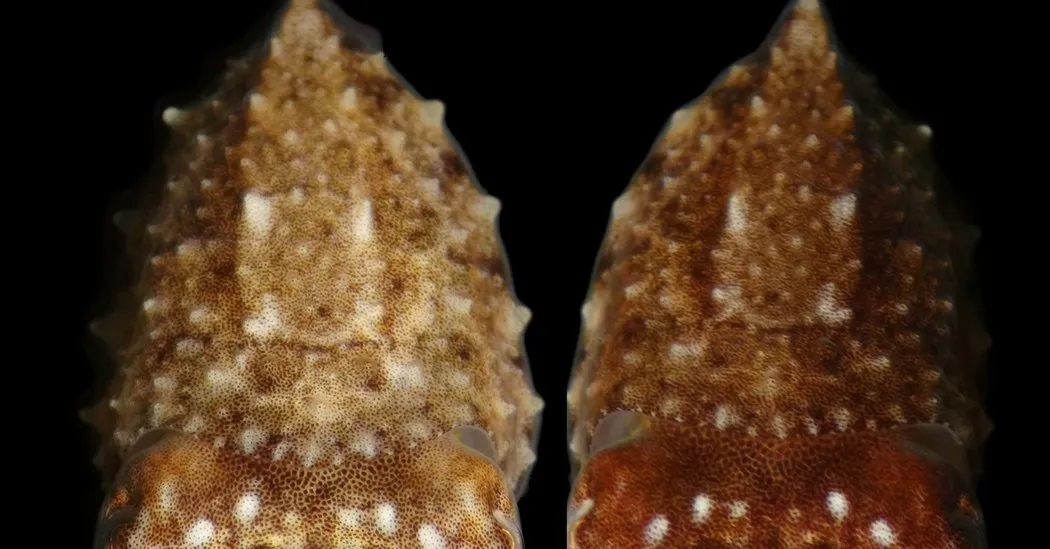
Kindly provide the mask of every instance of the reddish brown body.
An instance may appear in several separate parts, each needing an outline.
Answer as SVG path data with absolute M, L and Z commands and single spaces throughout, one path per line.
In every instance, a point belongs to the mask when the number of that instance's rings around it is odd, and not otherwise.
M 929 128 L 902 120 L 861 73 L 842 57 L 816 0 L 801 0 L 790 6 L 761 50 L 733 67 L 696 102 L 677 112 L 637 176 L 616 204 L 584 315 L 581 354 L 569 391 L 572 454 L 581 467 L 570 502 L 569 546 L 576 548 L 626 547 L 980 547 L 983 536 L 980 514 L 971 493 L 981 446 L 988 431 L 975 381 L 985 340 L 964 283 L 973 231 L 958 222 L 936 187 L 936 171 L 928 150 Z

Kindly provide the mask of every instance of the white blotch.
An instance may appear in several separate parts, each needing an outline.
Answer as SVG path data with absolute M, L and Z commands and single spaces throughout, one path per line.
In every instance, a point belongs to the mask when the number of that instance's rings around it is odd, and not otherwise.
M 199 416 L 194 415 L 185 424 L 183 428 L 187 433 L 195 433 L 200 431 L 205 427 L 205 423 L 203 419 Z
M 670 524 L 668 519 L 663 515 L 657 515 L 648 523 L 644 530 L 644 537 L 647 544 L 652 545 L 660 543 L 668 533 Z
M 746 229 L 747 221 L 747 205 L 745 199 L 738 193 L 733 193 L 729 199 L 727 215 L 727 223 L 726 230 L 732 234 L 740 234 Z
M 403 363 L 396 360 L 386 360 L 384 363 L 384 372 L 389 383 L 398 388 L 419 388 L 425 386 L 426 380 L 423 372 L 419 365 L 412 363 Z
M 811 148 L 815 148 L 819 144 L 819 140 L 815 134 L 809 134 L 804 140 L 804 145 Z
M 357 529 L 361 524 L 364 514 L 360 509 L 342 508 L 337 511 L 339 522 L 348 528 Z
M 352 222 L 351 229 L 353 237 L 358 241 L 364 243 L 372 241 L 374 234 L 374 223 L 372 202 L 368 198 L 356 203 L 351 214 Z
M 192 339 L 183 339 L 176 342 L 175 349 L 176 353 L 180 355 L 192 356 L 200 353 L 203 349 L 203 344 L 199 341 Z
M 785 419 L 780 415 L 778 414 L 773 417 L 772 424 L 773 430 L 777 437 L 783 439 L 787 437 L 788 431 Z
M 829 206 L 831 218 L 831 225 L 836 230 L 841 230 L 847 227 L 849 223 L 853 220 L 855 213 L 857 199 L 855 194 L 847 193 L 833 200 Z
M 243 430 L 240 437 L 242 447 L 245 454 L 251 454 L 266 440 L 267 436 L 265 432 L 258 427 L 250 426 Z
M 273 461 L 280 461 L 292 446 L 287 441 L 283 441 L 278 443 L 275 447 L 273 451 Z
M 176 507 L 176 495 L 175 486 L 172 481 L 165 481 L 160 484 L 159 489 L 158 500 L 160 507 L 163 511 L 170 512 Z
M 430 100 L 426 101 L 421 101 L 418 106 L 419 106 L 420 112 L 424 119 L 435 126 L 440 126 L 443 122 L 445 110 L 445 105 L 439 100 Z
M 304 468 L 310 468 L 317 462 L 321 454 L 321 445 L 315 440 L 311 440 L 306 443 L 306 447 L 302 449 L 301 456 Z
M 419 184 L 420 186 L 426 194 L 433 198 L 438 198 L 441 196 L 440 181 L 435 178 L 424 178 L 419 180 Z
M 204 324 L 208 320 L 209 316 L 207 308 L 203 307 L 195 307 L 189 314 L 189 321 L 194 324 L 199 325 Z
M 459 388 L 465 388 L 470 384 L 471 380 L 470 375 L 465 372 L 457 370 L 449 374 L 448 382 L 451 386 Z
M 300 139 L 300 135 L 296 131 L 292 130 L 287 130 L 282 136 L 283 141 L 287 144 L 292 145 L 299 143 Z
M 842 492 L 836 491 L 830 491 L 827 496 L 826 501 L 826 507 L 829 513 L 837 520 L 841 521 L 849 513 L 849 503 L 847 498 Z
M 879 356 L 869 361 L 869 365 L 873 368 L 877 370 L 885 370 L 889 368 L 891 364 L 889 358 L 885 356 Z
M 367 458 L 371 458 L 375 457 L 377 453 L 378 443 L 374 433 L 370 431 L 361 431 L 351 445 L 351 450 L 361 454 Z
M 713 506 L 713 502 L 709 496 L 705 494 L 699 494 L 694 498 L 692 508 L 692 515 L 694 523 L 702 523 L 707 521 L 710 517 Z
M 849 426 L 851 422 L 851 414 L 846 408 L 837 408 L 832 414 L 837 427 L 841 431 L 845 431 Z
M 158 303 L 156 299 L 152 298 L 148 298 L 142 302 L 142 307 L 145 313 L 150 313 L 154 312 L 157 308 Z
M 357 103 L 357 94 L 356 89 L 352 87 L 349 87 L 342 92 L 340 99 L 340 106 L 345 109 L 353 109 Z
M 474 210 L 478 217 L 487 221 L 494 221 L 500 211 L 502 206 L 500 200 L 493 196 L 489 195 L 483 195 L 474 205 Z
M 673 360 L 680 360 L 699 357 L 702 352 L 702 347 L 700 343 L 695 342 L 693 343 L 674 343 L 670 345 L 669 352 L 670 358 Z
M 215 532 L 215 526 L 209 519 L 199 519 L 188 529 L 184 537 L 185 544 L 191 547 L 196 548 L 202 547 L 210 542 Z
M 872 540 L 881 547 L 892 547 L 896 542 L 896 535 L 888 523 L 884 519 L 879 519 L 871 523 L 869 530 L 869 534 Z
M 257 93 L 252 93 L 249 97 L 249 108 L 253 110 L 259 110 L 265 107 L 267 102 L 265 97 L 261 94 Z
M 445 549 L 447 545 L 446 541 L 436 526 L 432 524 L 428 523 L 421 526 L 417 533 L 417 539 L 422 549 Z
M 169 377 L 165 376 L 159 376 L 154 378 L 153 379 L 153 385 L 156 390 L 166 392 L 174 390 L 176 388 L 177 384 L 175 380 Z
M 261 309 L 258 315 L 245 320 L 243 324 L 243 329 L 248 335 L 263 338 L 271 336 L 277 332 L 282 326 L 282 322 L 276 297 L 272 294 L 264 294 L 262 298 Z
M 174 107 L 167 107 L 162 113 L 162 119 L 165 124 L 169 126 L 172 126 L 182 121 L 185 117 L 184 111 Z
M 751 98 L 750 105 L 751 114 L 757 117 L 761 117 L 767 113 L 766 106 L 764 100 L 760 96 L 756 95 Z
M 816 310 L 815 311 L 817 316 L 826 323 L 832 325 L 839 324 L 848 320 L 852 317 L 852 311 L 847 307 L 842 307 L 837 303 L 836 296 L 836 285 L 833 283 L 827 283 L 822 286 L 817 298 Z
M 272 205 L 269 198 L 253 192 L 247 192 L 243 198 L 243 206 L 245 222 L 250 232 L 254 235 L 260 237 L 267 235 L 271 227 Z
M 260 499 L 258 495 L 252 492 L 247 492 L 242 495 L 235 504 L 234 512 L 237 520 L 243 523 L 249 523 L 257 516 L 260 509 Z
M 375 517 L 376 523 L 379 529 L 384 535 L 391 536 L 397 531 L 397 514 L 396 507 L 388 501 L 377 506 L 375 510 Z
M 467 298 L 453 294 L 447 294 L 445 297 L 446 306 L 454 312 L 460 314 L 468 314 L 470 311 L 473 303 L 472 299 Z
M 714 412 L 714 422 L 717 429 L 723 430 L 736 421 L 736 417 L 728 406 L 719 405 Z
M 637 204 L 632 193 L 628 191 L 621 195 L 614 201 L 612 211 L 612 217 L 614 221 L 619 220 L 631 215 L 635 211 Z
M 818 427 L 814 419 L 810 417 L 806 417 L 803 421 L 806 426 L 807 432 L 812 435 L 817 435 L 819 431 Z
M 732 519 L 737 519 L 742 517 L 746 515 L 748 511 L 748 503 L 741 501 L 735 501 L 729 504 L 729 517 Z
M 326 119 L 322 124 L 323 129 L 327 132 L 331 134 L 336 134 L 338 129 L 336 122 L 332 119 Z

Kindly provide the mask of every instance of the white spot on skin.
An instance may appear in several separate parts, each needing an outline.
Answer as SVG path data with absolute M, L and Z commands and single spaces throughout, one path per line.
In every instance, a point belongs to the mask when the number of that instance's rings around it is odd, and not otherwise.
M 204 519 L 198 519 L 187 531 L 184 538 L 185 544 L 194 548 L 200 548 L 207 544 L 213 537 L 215 530 L 215 526 L 210 520 Z
M 714 413 L 714 422 L 717 429 L 723 430 L 736 421 L 736 417 L 728 406 L 718 406 Z
M 246 428 L 241 434 L 241 443 L 245 454 L 252 454 L 267 438 L 266 433 L 261 429 L 255 426 L 251 426 Z
M 352 233 L 355 239 L 363 243 L 371 242 L 373 238 L 374 232 L 373 209 L 371 200 L 365 199 L 358 203 L 354 209 L 352 220 Z
M 168 512 L 172 511 L 176 505 L 176 496 L 174 483 L 170 481 L 166 481 L 160 484 L 158 497 L 159 503 L 162 510 Z
M 660 543 L 666 536 L 669 530 L 669 520 L 663 515 L 656 515 L 647 525 L 644 530 L 644 537 L 647 544 L 652 545 Z
M 788 436 L 788 431 L 786 423 L 783 417 L 778 414 L 773 418 L 772 425 L 774 431 L 778 438 L 784 439 Z
M 349 87 L 342 92 L 340 99 L 340 106 L 345 109 L 349 110 L 355 108 L 357 104 L 357 96 L 356 89 L 352 87 Z
M 352 450 L 363 455 L 368 458 L 376 457 L 378 444 L 374 433 L 367 431 L 362 431 L 355 439 L 351 447 Z
M 741 501 L 735 501 L 729 504 L 729 517 L 732 519 L 737 519 L 742 517 L 746 515 L 748 511 L 748 503 Z
M 713 505 L 711 498 L 705 494 L 699 494 L 694 498 L 692 507 L 693 511 L 693 522 L 698 523 L 706 522 L 710 517 Z
M 822 286 L 817 298 L 816 311 L 816 315 L 827 324 L 832 325 L 843 323 L 852 317 L 852 312 L 849 308 L 839 306 L 836 300 L 836 287 L 834 283 L 827 283 Z
M 612 217 L 614 221 L 619 220 L 631 215 L 635 210 L 637 205 L 632 192 L 627 191 L 614 201 L 612 211 Z
M 264 294 L 262 298 L 261 309 L 260 313 L 256 316 L 245 320 L 243 324 L 243 329 L 248 335 L 261 338 L 266 338 L 275 334 L 282 326 L 282 322 L 276 297 L 271 294 Z
M 856 194 L 849 193 L 841 196 L 832 201 L 829 207 L 831 218 L 831 226 L 836 230 L 841 230 L 847 227 L 854 218 L 856 206 Z
M 253 110 L 260 110 L 266 106 L 266 98 L 262 95 L 258 93 L 252 93 L 249 97 L 249 108 Z
M 249 492 L 242 495 L 236 503 L 234 509 L 235 517 L 242 523 L 250 523 L 257 516 L 260 509 L 260 500 L 257 494 Z
M 762 117 L 767 113 L 766 108 L 764 100 L 759 96 L 756 95 L 751 98 L 750 106 L 751 114 L 757 117 Z
M 879 356 L 869 361 L 869 365 L 873 368 L 877 370 L 885 370 L 889 368 L 891 363 L 887 356 Z
M 839 408 L 832 413 L 834 420 L 839 431 L 845 431 L 849 427 L 851 420 L 851 415 L 849 411 L 844 408 Z
M 747 223 L 746 214 L 747 205 L 744 198 L 737 193 L 735 193 L 730 196 L 728 205 L 726 230 L 732 234 L 741 234 L 746 228 Z
M 686 344 L 682 343 L 674 343 L 670 345 L 669 354 L 672 360 L 680 360 L 699 357 L 702 352 L 702 346 L 698 343 L 690 343 Z
M 256 193 L 250 192 L 245 194 L 243 200 L 244 220 L 248 229 L 254 236 L 261 237 L 265 237 L 268 233 L 271 227 L 272 207 L 271 201 L 266 197 Z
M 337 513 L 340 523 L 349 528 L 358 528 L 361 524 L 364 513 L 358 509 L 353 509 L 341 508 Z
M 389 383 L 396 387 L 403 388 L 420 388 L 426 386 L 426 380 L 422 370 L 419 365 L 410 363 L 401 363 L 395 360 L 389 360 L 384 362 L 384 372 Z
M 892 547 L 896 542 L 896 535 L 888 523 L 882 519 L 872 522 L 869 530 L 869 534 L 872 540 L 880 547 Z
M 844 494 L 838 491 L 832 491 L 828 493 L 826 500 L 826 507 L 829 513 L 838 521 L 840 521 L 845 518 L 849 511 L 849 505 L 848 500 Z
M 804 141 L 804 145 L 810 148 L 815 148 L 819 143 L 819 139 L 813 134 L 808 134 Z
M 389 536 L 393 535 L 397 529 L 397 514 L 396 507 L 392 504 L 387 502 L 377 506 L 375 510 L 375 517 L 376 523 L 379 529 L 384 535 Z
M 321 448 L 316 440 L 310 440 L 302 450 L 300 453 L 304 468 L 310 468 L 317 462 L 321 455 Z
M 184 119 L 184 112 L 177 108 L 173 107 L 167 107 L 162 113 L 162 120 L 166 125 L 171 126 L 178 124 Z
M 421 526 L 418 531 L 417 536 L 418 541 L 422 549 L 445 549 L 447 545 L 446 541 L 436 526 L 428 523 Z
M 453 294 L 448 294 L 445 298 L 446 306 L 457 314 L 467 314 L 470 312 L 473 302 L 473 300 Z
M 159 376 L 153 379 L 153 385 L 156 390 L 165 392 L 169 392 L 175 389 L 177 385 L 176 381 L 169 377 L 163 376 Z

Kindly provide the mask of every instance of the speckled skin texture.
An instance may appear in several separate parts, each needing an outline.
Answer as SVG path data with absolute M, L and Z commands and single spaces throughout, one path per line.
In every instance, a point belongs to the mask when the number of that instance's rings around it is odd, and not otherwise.
M 302 548 L 521 547 L 515 500 L 526 484 L 542 402 L 532 390 L 521 339 L 530 314 L 513 296 L 496 227 L 499 201 L 481 191 L 443 124 L 441 102 L 420 100 L 390 68 L 373 35 L 322 0 L 294 0 L 283 10 L 265 47 L 232 67 L 214 97 L 163 114 L 172 134 L 165 186 L 147 212 L 145 226 L 133 232 L 142 265 L 133 310 L 120 311 L 116 352 L 121 372 L 94 418 L 108 442 L 102 456 L 119 470 L 101 511 L 97 547 Z M 493 444 L 478 443 L 469 425 L 486 433 Z
M 578 471 L 569 506 L 568 544 L 574 548 L 692 547 L 867 548 L 982 547 L 983 525 L 972 491 L 980 450 L 990 427 L 981 409 L 975 376 L 987 342 L 965 283 L 974 231 L 957 221 L 939 187 L 928 147 L 930 129 L 903 119 L 840 51 L 817 0 L 794 1 L 758 52 L 734 65 L 697 101 L 675 113 L 638 174 L 615 205 L 584 313 L 580 353 L 569 391 L 571 449 Z

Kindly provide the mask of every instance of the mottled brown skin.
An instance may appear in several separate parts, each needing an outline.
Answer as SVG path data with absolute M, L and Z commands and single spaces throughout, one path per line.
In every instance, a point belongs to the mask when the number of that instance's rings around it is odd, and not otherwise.
M 173 132 L 165 185 L 140 234 L 143 269 L 135 291 L 136 310 L 117 314 L 126 321 L 116 349 L 121 371 L 96 420 L 109 442 L 103 452 L 120 467 L 101 513 L 97 547 L 154 547 L 328 548 L 337 547 L 521 547 L 514 497 L 523 491 L 532 461 L 537 418 L 543 402 L 532 391 L 520 338 L 530 313 L 514 300 L 495 224 L 500 202 L 482 192 L 444 127 L 440 102 L 420 100 L 362 37 L 346 33 L 352 23 L 324 0 L 293 0 L 285 10 L 262 52 L 233 66 L 216 95 L 183 111 L 170 109 L 163 115 Z M 473 425 L 490 438 L 492 448 L 461 430 Z
M 972 239 L 934 192 L 935 170 L 926 147 L 930 129 L 899 119 L 867 78 L 840 56 L 820 5 L 804 0 L 790 6 L 762 49 L 733 67 L 696 102 L 676 113 L 639 173 L 616 204 L 584 316 L 581 355 L 569 391 L 571 445 L 575 461 L 582 466 L 570 502 L 570 547 L 976 547 L 984 535 L 971 493 L 978 453 L 988 430 L 974 381 L 983 339 L 955 270 L 969 269 L 965 252 Z M 627 425 L 594 437 L 604 418 L 621 410 L 635 413 Z

